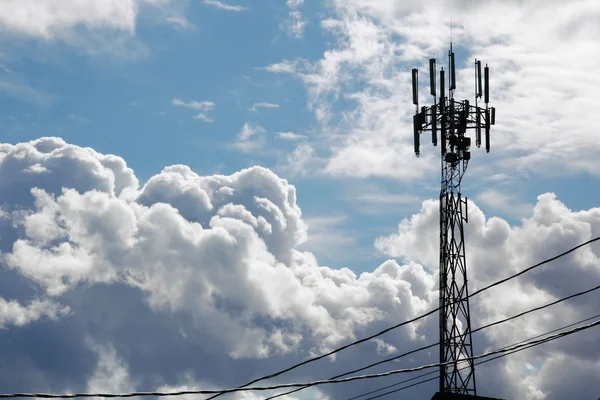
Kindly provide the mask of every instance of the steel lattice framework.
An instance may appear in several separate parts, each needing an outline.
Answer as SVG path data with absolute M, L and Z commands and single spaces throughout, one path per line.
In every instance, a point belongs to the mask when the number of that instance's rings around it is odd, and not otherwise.
M 431 131 L 433 145 L 437 146 L 437 134 L 440 133 L 441 153 L 440 230 L 439 305 L 440 363 L 447 363 L 440 370 L 440 393 L 453 393 L 476 395 L 475 374 L 473 360 L 463 361 L 473 356 L 464 233 L 464 223 L 468 222 L 467 199 L 461 196 L 460 185 L 469 163 L 471 139 L 465 135 L 468 129 L 476 129 L 476 145 L 480 148 L 482 127 L 485 131 L 485 146 L 488 153 L 490 148 L 489 134 L 491 125 L 495 124 L 495 109 L 488 107 L 489 99 L 489 69 L 486 64 L 483 78 L 481 72 L 481 62 L 475 59 L 475 105 L 470 105 L 468 100 L 457 101 L 453 98 L 456 87 L 454 52 L 451 43 L 448 55 L 450 75 L 448 97 L 445 90 L 445 72 L 442 67 L 439 73 L 439 100 L 436 93 L 436 59 L 429 59 L 430 79 L 430 93 L 434 98 L 434 105 L 419 107 L 418 69 L 412 69 L 413 102 L 416 106 L 416 113 L 413 118 L 415 154 L 419 157 L 420 135 L 423 131 Z M 486 108 L 479 107 L 478 103 L 483 95 Z M 463 368 L 466 361 L 471 368 Z

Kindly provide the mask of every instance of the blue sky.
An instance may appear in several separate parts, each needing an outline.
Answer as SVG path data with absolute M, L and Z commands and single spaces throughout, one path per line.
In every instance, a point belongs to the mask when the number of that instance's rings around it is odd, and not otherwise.
M 409 315 L 435 299 L 436 223 L 430 214 L 439 190 L 439 148 L 433 148 L 427 135 L 422 138 L 422 157 L 415 158 L 412 148 L 410 69 L 419 66 L 423 101 L 429 101 L 426 62 L 432 56 L 444 67 L 450 34 L 449 15 L 453 14 L 453 37 L 459 71 L 457 98 L 472 98 L 472 63 L 475 57 L 491 65 L 492 104 L 498 109 L 490 153 L 474 148 L 462 193 L 473 201 L 473 232 L 490 232 L 471 243 L 476 285 L 485 283 L 505 267 L 484 258 L 491 241 L 503 237 L 505 247 L 549 235 L 560 244 L 596 231 L 595 211 L 600 197 L 599 116 L 593 111 L 600 82 L 591 71 L 600 63 L 597 24 L 584 17 L 600 12 L 594 1 L 576 1 L 570 8 L 557 1 L 542 7 L 539 1 L 486 3 L 355 0 L 273 0 L 249 1 L 183 0 L 63 1 L 61 8 L 34 0 L 0 2 L 0 142 L 14 146 L 49 136 L 51 145 L 66 151 L 47 156 L 32 143 L 2 153 L 34 163 L 6 182 L 8 190 L 31 190 L 36 182 L 58 198 L 58 187 L 94 188 L 131 203 L 140 221 L 147 217 L 138 208 L 161 202 L 170 203 L 188 222 L 200 221 L 206 230 L 211 216 L 234 216 L 252 225 L 263 242 L 256 245 L 262 263 L 274 257 L 304 279 L 308 264 L 339 285 L 347 279 L 341 267 L 350 268 L 366 291 L 372 291 L 387 259 L 394 259 L 404 268 L 386 288 L 405 280 L 412 285 L 411 300 L 394 301 L 376 294 L 362 305 Z M 81 312 L 95 296 L 108 296 L 100 290 L 89 294 L 81 287 L 62 293 L 59 282 L 107 284 L 107 271 L 98 266 L 60 278 L 31 269 L 18 252 L 17 237 L 36 248 L 33 236 L 53 229 L 11 232 L 2 247 L 13 280 L 18 273 L 35 283 L 38 293 L 48 292 L 45 315 L 59 316 L 59 303 Z M 136 309 L 146 303 L 191 313 L 182 330 L 197 316 L 166 294 L 168 289 L 120 280 Z M 127 358 L 133 375 L 147 377 L 133 367 L 142 365 L 138 358 L 120 355 L 130 341 L 102 333 L 93 345 L 76 336 L 87 352 L 104 354 L 110 364 Z M 251 204 L 253 196 L 268 198 L 280 209 L 289 226 L 263 239 L 262 222 L 243 215 L 239 208 L 260 214 L 260 207 Z M 289 188 L 262 170 L 242 174 L 239 182 L 236 173 L 252 166 L 261 166 L 294 185 L 302 217 L 277 196 Z M 134 186 L 132 175 L 139 179 L 138 198 L 105 189 L 120 178 Z M 221 210 L 205 211 L 201 194 L 190 207 L 187 188 L 197 184 Z M 242 193 L 232 201 L 239 209 L 227 208 L 211 188 L 234 187 Z M 35 208 L 33 200 L 7 194 L 3 201 L 15 210 Z M 101 164 L 102 154 L 122 157 L 132 174 Z M 545 254 L 532 244 L 530 252 L 505 262 L 513 266 Z M 86 202 L 65 197 L 64 203 L 35 211 L 41 213 L 64 207 L 73 210 Z M 39 182 L 25 173 L 35 166 L 57 175 Z M 359 313 L 339 314 L 331 310 L 332 321 L 364 321 Z M 79 245 L 92 255 L 111 253 L 91 240 Z M 223 338 L 222 354 L 247 353 Z M 363 291 L 350 296 L 340 288 L 339 304 L 351 304 Z M 308 224 L 307 243 L 297 243 L 295 234 L 301 236 L 300 220 Z M 527 388 L 549 388 L 548 377 L 541 375 Z M 178 169 L 162 170 L 172 165 L 186 165 L 199 177 L 191 178 Z M 516 286 L 523 307 L 532 301 L 525 287 Z M 288 244 L 290 253 L 305 251 L 303 263 L 283 255 Z M 71 330 L 86 332 L 88 320 L 68 323 Z M 340 331 L 365 332 L 362 322 L 350 328 L 332 323 Z M 278 218 L 273 210 L 265 219 L 275 232 Z M 22 300 L 16 289 L 6 288 L 5 298 Z M 421 285 L 433 289 L 427 296 L 414 294 Z M 494 345 L 507 336 L 497 335 L 484 339 Z M 234 357 L 215 361 L 232 368 Z M 161 324 L 147 309 L 148 324 Z M 78 152 L 80 147 L 95 149 L 93 156 Z M 344 336 L 340 334 L 324 341 L 330 346 Z M 482 318 L 494 312 L 487 306 L 480 311 Z M 226 380 L 207 377 L 205 382 L 230 383 Z M 318 293 L 326 309 L 331 299 Z M 511 230 L 494 225 L 501 218 Z M 75 238 L 81 231 L 63 227 Z M 12 176 L 11 164 L 5 164 L 5 175 Z M 286 349 L 296 340 L 291 332 Z M 167 328 L 156 337 L 174 333 Z M 273 367 L 289 359 L 275 359 Z M 313 343 L 301 351 L 314 351 Z M 504 313 L 515 305 L 505 304 Z

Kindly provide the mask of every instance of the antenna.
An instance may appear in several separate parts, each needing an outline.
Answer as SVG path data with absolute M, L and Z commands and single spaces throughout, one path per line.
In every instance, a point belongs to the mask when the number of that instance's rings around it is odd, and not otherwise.
M 491 107 L 490 110 L 491 108 L 491 125 L 495 125 L 495 107 Z
M 440 73 L 440 104 L 443 104 L 445 99 L 445 72 L 442 66 Z M 443 106 L 441 111 L 440 109 L 440 112 L 443 112 Z
M 431 120 L 432 138 L 432 142 L 433 146 L 437 146 L 437 107 L 434 105 L 431 109 Z
M 450 97 L 449 102 L 449 108 L 450 130 L 449 135 L 451 148 L 451 152 L 453 152 L 453 141 L 454 137 L 455 119 L 455 103 L 453 97 Z
M 490 148 L 490 126 L 491 122 L 490 115 L 490 110 L 485 110 L 486 114 L 485 134 L 485 144 L 486 152 L 490 153 L 489 152 Z
M 451 67 L 450 75 L 451 81 L 450 86 L 450 90 L 452 90 L 456 89 L 455 67 L 455 56 L 453 51 L 451 49 L 450 54 L 450 69 Z M 451 43 L 451 47 L 452 49 L 452 45 Z
M 477 81 L 476 86 L 476 97 L 482 98 L 482 85 L 481 62 L 480 60 L 476 60 L 476 77 Z
M 412 72 L 412 86 L 413 104 L 418 106 L 419 102 L 418 101 L 418 69 L 413 67 Z
M 440 73 L 440 97 L 439 104 L 441 119 L 441 138 L 442 148 L 441 150 L 442 154 L 446 154 L 446 123 L 444 115 L 445 115 L 445 72 L 442 66 Z
M 486 65 L 484 69 L 484 82 L 485 86 L 484 87 L 485 97 L 484 99 L 486 104 L 490 103 L 489 102 L 489 68 L 487 64 Z
M 414 150 L 416 155 L 419 156 L 420 152 L 420 142 L 421 118 L 421 114 L 415 114 L 413 117 L 414 139 Z
M 476 112 L 476 146 L 479 148 L 481 145 L 481 110 L 478 106 Z
M 430 91 L 431 95 L 435 97 L 436 95 L 436 60 L 437 59 L 433 58 L 429 60 L 430 76 Z

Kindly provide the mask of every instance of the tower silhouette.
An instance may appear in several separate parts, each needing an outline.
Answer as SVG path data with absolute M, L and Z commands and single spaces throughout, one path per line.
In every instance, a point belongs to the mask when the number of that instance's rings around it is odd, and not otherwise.
M 488 153 L 490 149 L 490 126 L 495 124 L 495 108 L 489 106 L 489 68 L 486 64 L 482 77 L 481 61 L 475 59 L 475 104 L 471 105 L 468 100 L 455 100 L 456 78 L 455 57 L 451 42 L 448 54 L 449 73 L 448 82 L 448 95 L 446 95 L 446 77 L 443 67 L 439 72 L 439 99 L 436 92 L 437 87 L 436 80 L 437 72 L 435 59 L 429 59 L 430 93 L 434 100 L 432 105 L 419 107 L 418 69 L 412 69 L 412 96 L 416 111 L 413 117 L 415 155 L 420 156 L 420 135 L 425 131 L 431 131 L 433 145 L 438 146 L 438 131 L 441 145 L 441 187 L 439 199 L 440 205 L 439 326 L 439 344 L 440 369 L 439 394 L 450 393 L 476 396 L 476 386 L 474 364 L 473 360 L 468 360 L 473 356 L 466 259 L 465 254 L 464 223 L 468 222 L 467 198 L 461 195 L 460 186 L 471 157 L 470 149 L 471 139 L 466 134 L 467 130 L 475 129 L 476 146 L 480 147 L 483 127 L 485 134 L 485 148 Z M 479 106 L 482 96 L 485 103 L 485 108 Z

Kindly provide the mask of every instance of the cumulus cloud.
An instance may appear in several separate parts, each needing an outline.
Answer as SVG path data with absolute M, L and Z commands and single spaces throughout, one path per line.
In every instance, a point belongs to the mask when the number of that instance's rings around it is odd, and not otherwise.
M 44 138 L 32 142 L 0 146 L 0 177 L 10 173 L 12 178 L 1 181 L 6 220 L 3 229 L 4 274 L 15 274 L 73 309 L 72 325 L 73 358 L 85 364 L 92 377 L 80 382 L 84 389 L 96 386 L 112 370 L 124 384 L 129 380 L 144 385 L 185 385 L 182 376 L 191 369 L 198 381 L 231 387 L 248 377 L 248 368 L 233 367 L 240 362 L 252 365 L 249 370 L 273 368 L 310 354 L 316 354 L 386 323 L 391 315 L 415 315 L 424 310 L 431 296 L 426 291 L 415 296 L 406 280 L 394 278 L 401 267 L 392 262 L 358 278 L 351 271 L 321 267 L 312 255 L 295 249 L 306 241 L 306 227 L 296 203 L 296 188 L 267 169 L 256 167 L 230 175 L 199 176 L 185 166 L 169 166 L 139 189 L 137 179 L 122 159 L 68 144 L 57 138 Z M 181 365 L 166 363 L 177 370 L 169 373 L 147 370 L 152 363 L 141 361 L 165 356 L 161 346 L 145 347 L 148 340 L 134 344 L 131 333 L 150 325 L 155 340 L 178 340 L 181 344 L 166 347 L 169 353 L 185 354 L 185 342 L 235 374 L 214 374 L 187 357 L 177 360 Z M 376 345 L 380 349 L 390 349 L 415 340 L 414 327 L 405 334 Z M 409 279 L 426 279 L 416 287 L 433 285 L 433 279 L 424 275 Z M 321 372 L 330 376 L 333 366 L 326 362 Z M 49 387 L 65 389 L 59 381 Z M 44 173 L 30 173 L 34 165 Z M 145 374 L 159 374 L 158 382 Z M 127 310 L 138 315 L 132 322 Z
M 487 219 L 475 203 L 469 203 L 469 222 L 465 227 L 467 263 L 471 292 L 586 241 L 600 234 L 600 208 L 575 212 L 570 210 L 551 193 L 539 196 L 531 216 L 523 220 L 520 226 L 511 226 L 504 220 L 494 217 Z M 482 294 L 470 301 L 476 327 L 593 287 L 600 277 L 600 245 L 590 245 L 571 255 Z M 516 354 L 505 362 L 509 375 L 528 376 L 527 384 L 521 389 L 530 392 L 529 396 L 521 395 L 522 398 L 560 399 L 563 392 L 550 382 L 556 371 L 555 363 L 563 359 L 565 371 L 575 356 L 597 371 L 600 348 L 588 345 L 593 335 L 582 334 L 581 338 L 560 340 L 533 350 Z M 419 213 L 401 222 L 397 233 L 379 238 L 374 245 L 386 255 L 419 262 L 436 275 L 438 267 L 439 226 L 438 201 L 429 200 L 424 202 Z M 593 295 L 588 298 L 556 306 L 522 319 L 518 319 L 485 331 L 485 335 L 492 342 L 484 347 L 504 346 L 595 314 Z M 589 383 L 585 374 L 579 379 L 577 396 L 582 396 Z M 527 371 L 528 360 L 535 360 L 537 367 Z M 475 336 L 475 344 L 482 336 Z M 536 397 L 538 392 L 547 396 Z
M 419 213 L 402 223 L 397 234 L 380 239 L 376 247 L 402 262 L 390 260 L 357 277 L 351 270 L 322 267 L 312 253 L 297 250 L 307 239 L 307 227 L 298 206 L 295 187 L 266 168 L 254 167 L 228 175 L 200 176 L 184 165 L 168 166 L 141 186 L 123 159 L 69 144 L 58 138 L 44 138 L 26 143 L 0 145 L 0 200 L 3 212 L 0 227 L 3 266 L 0 270 L 0 287 L 24 305 L 43 295 L 62 306 L 31 306 L 33 317 L 29 324 L 0 331 L 0 349 L 13 369 L 0 378 L 7 391 L 48 390 L 52 391 L 117 390 L 192 387 L 230 387 L 426 312 L 437 305 L 437 202 L 427 200 Z M 549 193 L 539 197 L 532 216 L 513 228 L 500 218 L 488 218 L 472 203 L 467 235 L 468 262 L 473 290 L 528 265 L 600 233 L 600 209 L 572 212 Z M 591 246 L 566 259 L 481 296 L 471 304 L 478 325 L 581 289 L 598 278 L 599 246 Z M 489 365 L 478 376 L 478 384 L 498 388 L 497 397 L 534 399 L 534 393 L 548 393 L 547 399 L 560 398 L 561 390 L 550 376 L 576 359 L 595 369 L 599 349 L 590 336 L 581 335 L 578 342 L 567 339 Z M 436 342 L 437 318 L 429 318 L 282 378 L 288 382 L 328 377 L 388 354 L 393 354 Z M 592 304 L 581 300 L 486 331 L 475 338 L 476 352 L 506 344 L 595 313 Z M 385 380 L 319 388 L 328 398 L 344 398 L 394 382 Z M 437 352 L 421 353 L 393 365 L 400 368 L 437 361 Z M 569 376 L 571 385 L 586 384 L 593 374 Z M 431 396 L 436 385 L 414 389 L 417 396 Z M 539 362 L 533 372 L 522 367 L 531 355 Z M 57 317 L 34 320 L 39 312 Z M 69 317 L 65 319 L 60 307 L 69 307 Z M 43 342 L 44 352 L 31 345 Z

